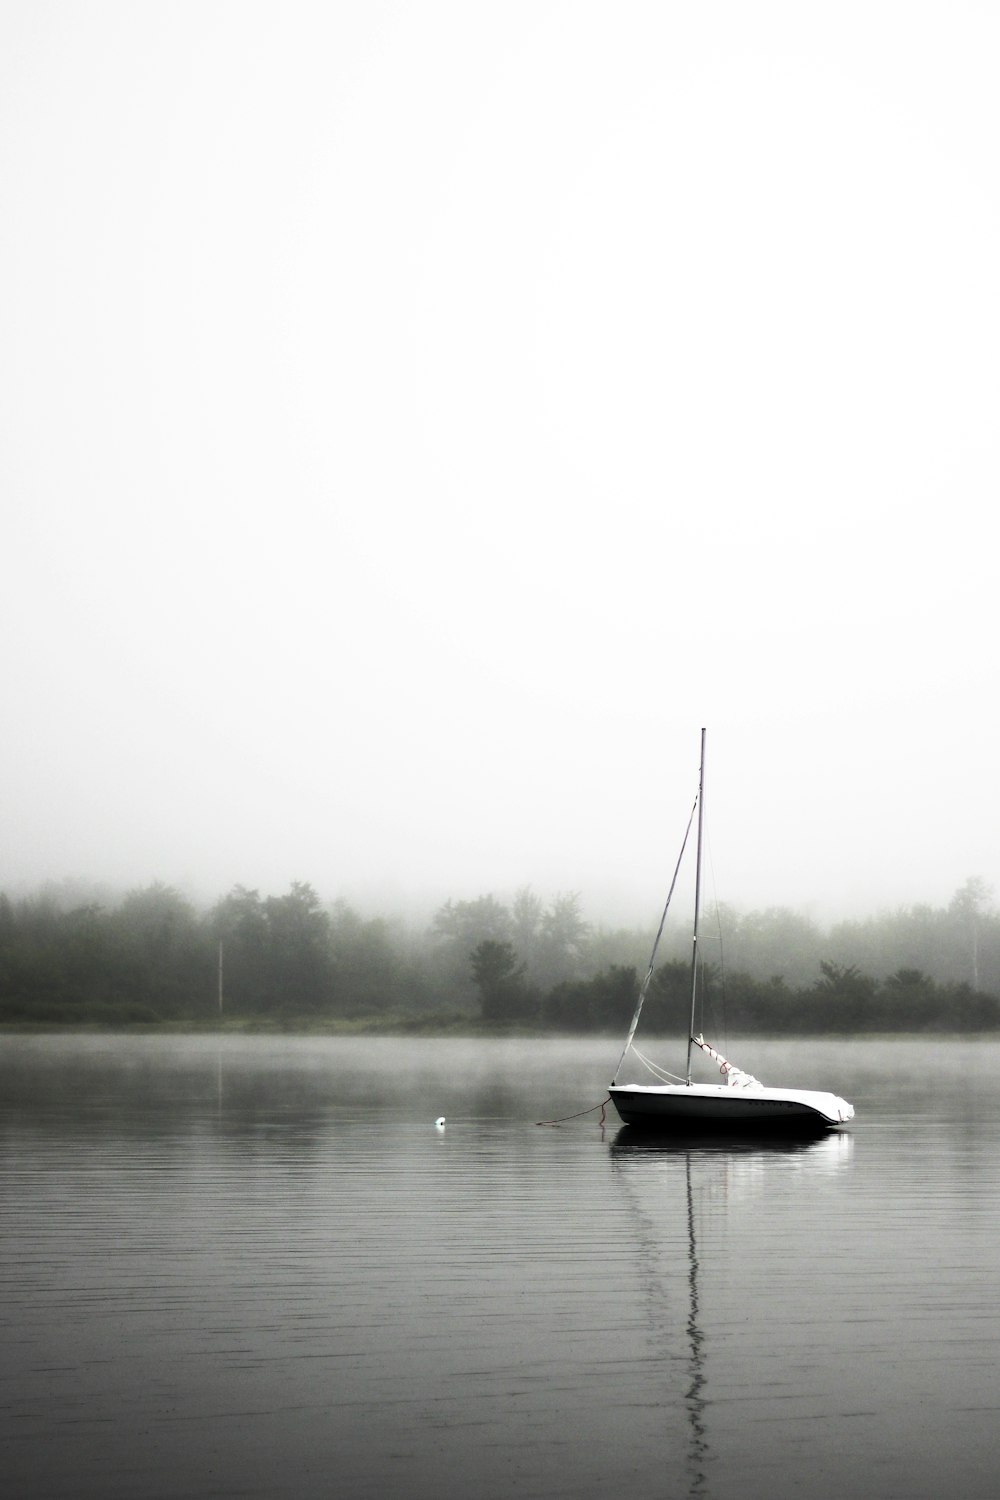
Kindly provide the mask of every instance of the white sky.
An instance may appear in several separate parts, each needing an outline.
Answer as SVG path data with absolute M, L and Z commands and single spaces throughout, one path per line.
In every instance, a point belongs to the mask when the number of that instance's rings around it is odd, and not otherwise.
M 920 901 L 943 903 L 970 874 L 1000 887 L 1000 742 L 995 623 L 1000 361 L 1000 8 L 967 0 L 808 4 L 734 0 L 262 3 L 6 3 L 0 10 L 0 494 L 2 501 L 0 888 L 77 875 L 129 886 L 160 878 L 212 899 L 237 881 L 269 891 L 310 879 L 325 897 L 418 904 L 520 886 L 581 892 L 590 916 L 657 913 L 694 788 L 699 727 L 709 725 L 709 808 L 719 896 L 741 907 L 785 904 L 829 918 Z

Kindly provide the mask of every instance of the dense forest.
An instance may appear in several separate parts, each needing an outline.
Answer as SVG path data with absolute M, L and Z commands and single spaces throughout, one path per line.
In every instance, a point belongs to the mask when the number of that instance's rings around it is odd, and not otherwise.
M 150 1025 L 339 1026 L 426 1029 L 451 1026 L 621 1032 L 628 1026 L 653 935 L 640 929 L 606 929 L 587 921 L 575 893 L 544 900 L 527 887 L 506 902 L 491 895 L 445 903 L 423 930 L 383 917 L 364 917 L 341 900 L 327 906 L 309 884 L 295 883 L 285 895 L 269 896 L 238 886 L 208 910 L 199 911 L 174 889 L 156 883 L 113 902 L 77 901 L 58 886 L 18 900 L 0 894 L 0 1025 Z M 1000 917 L 983 882 L 970 878 L 945 908 L 918 906 L 825 928 L 790 910 L 709 913 L 703 925 L 705 1027 L 746 1031 L 960 1030 L 1000 1027 Z M 679 929 L 662 947 L 647 1000 L 644 1027 L 679 1033 L 686 1027 L 689 1002 L 688 935 Z

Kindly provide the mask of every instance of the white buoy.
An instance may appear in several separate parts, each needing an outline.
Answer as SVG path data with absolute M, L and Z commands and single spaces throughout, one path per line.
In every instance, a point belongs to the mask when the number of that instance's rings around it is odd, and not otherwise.
M 445 1126 L 446 1122 L 446 1118 L 444 1116 L 440 1116 L 435 1122 L 436 1127 L 441 1128 Z

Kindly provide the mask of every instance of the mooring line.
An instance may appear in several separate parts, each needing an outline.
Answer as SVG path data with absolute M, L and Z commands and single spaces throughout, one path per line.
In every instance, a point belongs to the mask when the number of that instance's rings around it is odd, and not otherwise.
M 569 1116 L 550 1120 L 535 1122 L 537 1126 L 551 1126 L 582 1117 L 600 1108 L 601 1116 L 599 1123 L 602 1127 L 605 1122 L 605 1108 L 607 1103 L 612 1101 L 609 1093 L 600 1104 L 593 1106 L 588 1109 Z

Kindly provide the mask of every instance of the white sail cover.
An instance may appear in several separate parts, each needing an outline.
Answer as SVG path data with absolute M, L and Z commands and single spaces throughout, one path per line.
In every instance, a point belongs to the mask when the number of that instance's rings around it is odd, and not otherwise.
M 745 1072 L 722 1056 L 719 1052 L 704 1040 L 701 1034 L 691 1039 L 697 1046 L 714 1060 L 720 1064 L 720 1072 L 726 1080 L 728 1087 L 763 1089 L 763 1084 L 755 1077 Z

